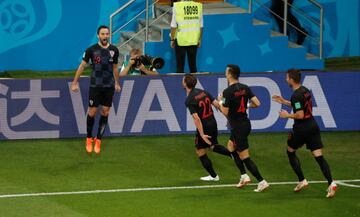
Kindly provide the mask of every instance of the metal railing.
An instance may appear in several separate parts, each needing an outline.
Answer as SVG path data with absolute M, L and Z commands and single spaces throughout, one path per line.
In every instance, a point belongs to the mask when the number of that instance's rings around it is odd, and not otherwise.
M 149 13 L 149 9 L 150 7 L 154 10 L 155 4 L 159 2 L 159 0 L 154 1 L 151 5 L 149 8 L 149 0 L 146 0 L 146 4 L 145 9 L 140 12 L 124 24 L 118 28 L 114 30 L 113 26 L 113 21 L 114 17 L 120 13 L 136 1 L 137 0 L 131 0 L 128 2 L 120 8 L 110 15 L 110 26 L 109 24 L 110 32 L 110 42 L 112 42 L 112 38 L 115 33 L 119 32 L 132 22 L 132 21 L 136 19 L 140 16 L 145 12 L 145 27 L 139 30 L 133 35 L 125 41 L 121 43 L 118 47 L 119 49 L 127 44 L 137 36 L 143 32 L 145 31 L 145 42 L 149 42 L 149 27 L 152 25 L 168 13 L 171 9 L 171 8 L 167 10 L 159 16 L 158 16 L 151 22 L 150 23 Z M 145 49 L 145 43 L 144 46 L 143 53 Z
M 316 20 L 312 17 L 308 15 L 303 11 L 300 9 L 289 3 L 288 4 L 288 0 L 282 0 L 284 4 L 284 17 L 282 17 L 273 11 L 259 0 L 254 0 L 255 1 L 262 7 L 269 11 L 272 14 L 280 19 L 284 21 L 283 30 L 283 34 L 287 36 L 287 25 L 291 26 L 295 29 L 302 34 L 306 35 L 308 37 L 312 40 L 317 42 L 319 45 L 319 55 L 320 59 L 323 59 L 323 27 L 324 11 L 323 6 L 316 1 L 314 0 L 306 0 L 315 6 L 320 9 L 319 16 L 319 21 Z M 303 31 L 303 30 L 298 28 L 288 21 L 288 7 L 289 7 L 295 10 L 301 15 L 311 22 L 319 26 L 319 38 L 316 38 Z M 248 1 L 248 13 L 252 13 L 253 9 L 253 0 L 249 0 Z

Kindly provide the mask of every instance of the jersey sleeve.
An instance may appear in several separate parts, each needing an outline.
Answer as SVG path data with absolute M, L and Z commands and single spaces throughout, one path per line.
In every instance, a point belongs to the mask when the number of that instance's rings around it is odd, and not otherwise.
M 118 48 L 116 47 L 114 47 L 114 50 L 115 54 L 114 52 L 113 62 L 114 64 L 118 64 L 119 52 Z
M 230 93 L 228 91 L 224 90 L 223 93 L 222 103 L 223 107 L 229 107 L 230 99 Z
M 188 100 L 185 102 L 185 104 L 188 109 L 191 115 L 192 114 L 196 113 L 196 107 L 194 103 Z
M 249 99 L 253 98 L 255 96 L 251 89 L 249 87 L 246 89 L 248 89 L 247 93 L 248 92 Z
M 294 94 L 292 98 L 291 99 L 291 104 L 294 112 L 302 110 L 304 110 L 304 99 L 302 95 L 298 94 Z
M 211 103 L 216 99 L 211 95 L 213 94 L 210 94 L 210 93 L 206 91 L 206 94 L 209 96 Z
M 174 5 L 172 10 L 172 14 L 171 25 L 170 23 L 171 28 L 177 28 L 176 17 L 176 12 L 175 5 Z
M 89 63 L 91 56 L 91 52 L 92 54 L 91 49 L 92 48 L 89 48 L 84 52 L 83 57 L 82 59 L 87 63 Z

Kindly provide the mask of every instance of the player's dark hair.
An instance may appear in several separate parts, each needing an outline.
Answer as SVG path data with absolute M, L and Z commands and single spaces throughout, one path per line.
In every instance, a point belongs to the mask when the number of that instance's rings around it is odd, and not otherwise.
M 301 79 L 301 71 L 297 69 L 289 69 L 287 72 L 288 75 L 291 80 L 292 78 L 295 83 L 300 83 Z
M 97 30 L 97 34 L 99 35 L 99 34 L 102 28 L 103 29 L 108 29 L 109 31 L 109 27 L 105 25 L 100 25 L 102 26 L 99 26 Z
M 228 64 L 227 67 L 229 72 L 234 79 L 238 79 L 240 75 L 240 67 L 238 65 L 232 64 Z
M 184 81 L 186 85 L 189 89 L 193 89 L 196 85 L 197 83 L 197 79 L 194 75 L 190 74 L 186 74 L 184 77 Z

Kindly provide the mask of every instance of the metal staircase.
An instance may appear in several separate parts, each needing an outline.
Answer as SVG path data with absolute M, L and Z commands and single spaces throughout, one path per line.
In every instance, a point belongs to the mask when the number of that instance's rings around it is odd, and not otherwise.
M 146 18 L 138 18 L 137 21 L 138 22 L 137 27 L 135 31 L 121 31 L 132 21 L 130 21 L 123 25 L 119 28 L 115 29 L 112 27 L 113 19 L 116 15 L 120 13 L 132 4 L 137 1 L 133 0 L 128 2 L 128 4 L 116 11 L 110 16 L 110 20 L 111 38 L 113 39 L 115 33 L 119 32 L 120 34 L 118 43 L 115 43 L 119 50 L 120 54 L 119 59 L 120 64 L 125 60 L 126 60 L 129 53 L 132 48 L 137 48 L 143 51 L 145 50 L 145 41 L 156 42 L 161 42 L 163 38 L 163 29 L 170 29 L 170 25 L 172 14 L 172 8 L 167 5 L 157 5 L 158 0 L 151 4 L 153 14 L 152 18 L 149 18 L 148 25 L 148 40 L 146 40 L 146 33 L 147 25 Z M 231 4 L 224 2 L 217 2 L 213 3 L 203 3 L 203 15 L 216 14 L 224 14 L 243 13 L 247 13 L 247 11 L 241 8 Z M 138 14 L 134 17 L 140 17 L 141 13 L 145 13 L 145 9 Z
M 110 26 L 111 38 L 113 42 L 119 49 L 120 54 L 119 59 L 119 64 L 126 60 L 132 48 L 139 48 L 144 52 L 145 50 L 146 42 L 162 42 L 164 37 L 169 37 L 163 33 L 165 29 L 170 29 L 170 25 L 172 13 L 172 9 L 170 6 L 157 4 L 158 0 L 150 4 L 148 0 L 146 0 L 146 5 L 143 10 L 142 10 L 125 23 L 118 28 L 114 28 L 114 18 L 130 6 L 136 3 L 136 0 L 131 0 L 110 16 Z M 251 13 L 252 11 L 254 2 L 260 6 L 264 7 L 272 13 L 270 9 L 263 5 L 260 0 L 248 0 L 248 8 L 247 10 L 240 7 L 225 2 L 207 3 L 203 3 L 203 15 L 224 14 L 234 14 Z M 320 30 L 320 38 L 315 38 L 309 35 L 307 35 L 310 39 L 319 42 L 319 55 L 315 55 L 310 53 L 306 53 L 306 59 L 322 59 L 322 17 L 318 23 Z M 255 26 L 260 25 L 269 25 L 269 23 L 253 18 L 251 23 Z M 288 43 L 288 47 L 294 49 L 302 48 L 304 47 L 289 41 Z M 271 31 L 271 37 L 284 37 L 283 34 L 275 31 Z M 136 22 L 134 30 L 124 30 L 129 26 L 131 22 Z M 313 0 L 309 2 L 315 2 L 321 11 L 320 14 L 322 15 L 322 7 Z M 286 5 L 288 0 L 284 0 Z M 284 25 L 285 30 L 288 28 Z M 286 12 L 285 14 L 285 21 L 286 19 Z M 295 6 L 289 5 L 291 7 Z

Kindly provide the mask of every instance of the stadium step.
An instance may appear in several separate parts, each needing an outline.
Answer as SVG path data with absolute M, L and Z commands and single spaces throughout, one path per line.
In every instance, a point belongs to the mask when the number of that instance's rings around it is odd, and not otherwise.
M 271 24 L 262 20 L 254 18 L 253 14 L 248 14 L 247 11 L 237 6 L 225 2 L 203 3 L 204 23 L 205 24 L 202 46 L 198 53 L 198 68 L 206 72 L 222 72 L 225 65 L 231 62 L 240 65 L 243 71 L 249 72 L 266 71 L 281 71 L 290 68 L 313 69 L 322 69 L 325 62 L 316 55 L 306 51 L 305 47 L 289 41 L 288 37 L 278 32 L 272 30 Z M 145 19 L 138 19 L 138 26 L 134 31 L 122 32 L 120 41 L 124 42 L 132 37 L 132 39 L 127 45 L 120 48 L 120 59 L 125 59 L 131 48 L 140 48 L 147 54 L 154 56 L 161 56 L 165 59 L 166 63 L 160 73 L 166 73 L 173 72 L 176 67 L 174 51 L 169 46 L 170 25 L 172 14 L 172 8 L 167 5 L 156 5 L 154 9 L 154 18 L 159 17 L 159 20 L 149 19 L 149 41 L 145 43 Z M 218 46 L 222 44 L 222 48 Z

